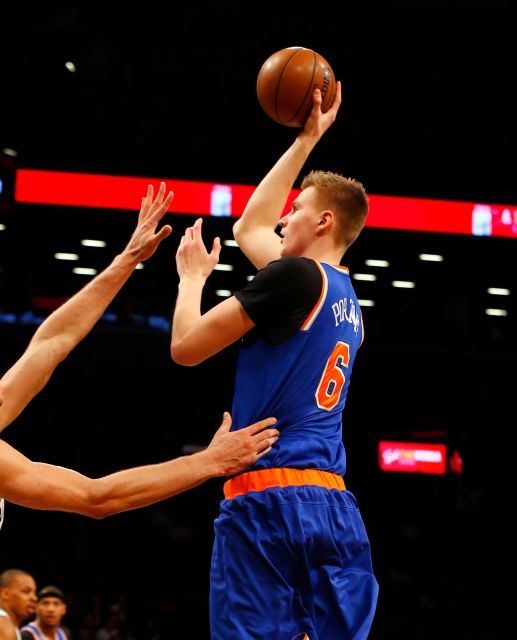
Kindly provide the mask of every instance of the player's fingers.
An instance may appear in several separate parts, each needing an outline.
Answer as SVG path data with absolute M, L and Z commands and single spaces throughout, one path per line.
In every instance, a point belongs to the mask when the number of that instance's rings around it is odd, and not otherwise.
M 152 185 L 148 185 L 146 195 L 142 198 L 142 202 L 139 214 L 139 220 L 146 217 L 152 202 L 153 189 Z
M 152 185 L 150 183 L 148 186 L 146 197 L 146 205 L 149 207 L 153 200 L 154 190 L 154 189 Z
M 262 450 L 255 455 L 255 459 L 257 459 L 261 457 L 265 454 L 271 451 L 272 447 L 270 445 L 269 447 L 263 450 Z
M 336 92 L 332 107 L 337 107 L 341 104 L 342 96 L 341 82 L 337 80 L 336 87 Z
M 223 420 L 219 428 L 218 428 L 216 433 L 220 434 L 223 433 L 227 433 L 230 431 L 232 423 L 232 419 L 230 414 L 228 412 L 224 412 L 223 415 Z
M 277 419 L 273 417 L 268 418 L 260 421 L 249 426 L 244 429 L 247 431 L 248 435 L 253 435 L 260 432 L 272 426 L 277 423 Z
M 216 237 L 213 242 L 213 244 L 211 253 L 214 257 L 215 255 L 218 261 L 221 249 L 221 245 L 220 238 Z
M 201 231 L 202 225 L 202 219 L 198 218 L 195 222 L 192 228 L 193 238 L 197 240 L 201 240 L 202 229 Z
M 154 212 L 154 217 L 158 218 L 162 217 L 168 210 L 174 196 L 174 192 L 170 191 L 165 199 L 160 205 Z
M 279 435 L 279 430 L 271 428 L 267 428 L 255 436 L 254 437 L 258 443 L 264 443 L 269 440 L 270 440 L 269 444 L 271 444 L 278 439 Z
M 155 237 L 157 238 L 158 242 L 160 242 L 171 234 L 173 228 L 169 225 L 165 225 L 165 226 L 161 228 Z
M 183 252 L 183 249 L 185 241 L 185 236 L 182 236 L 182 237 L 178 246 L 176 253 L 177 256 L 181 256 Z
M 165 183 L 161 181 L 158 193 L 154 201 L 152 195 L 155 190 L 152 190 L 149 203 L 149 207 L 148 207 L 146 212 L 147 216 L 151 217 L 155 215 L 157 211 L 160 211 L 163 202 L 165 190 Z M 149 190 L 148 192 L 148 198 L 149 196 Z M 149 186 L 153 189 L 151 185 Z
M 157 197 L 155 201 L 158 205 L 161 205 L 164 199 L 164 196 L 166 187 L 165 182 L 161 182 L 160 184 L 159 191 Z
M 278 439 L 278 436 L 273 436 L 264 439 L 260 441 L 255 441 L 255 452 L 257 453 L 261 452 L 265 449 L 271 449 Z

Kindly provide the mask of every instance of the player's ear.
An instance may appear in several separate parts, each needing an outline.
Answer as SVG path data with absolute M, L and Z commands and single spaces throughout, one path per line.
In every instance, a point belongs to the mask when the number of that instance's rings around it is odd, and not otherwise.
M 334 215 L 332 211 L 330 210 L 325 210 L 321 212 L 320 216 L 319 225 L 320 229 L 322 229 L 326 228 L 330 225 L 331 225 L 334 219 Z

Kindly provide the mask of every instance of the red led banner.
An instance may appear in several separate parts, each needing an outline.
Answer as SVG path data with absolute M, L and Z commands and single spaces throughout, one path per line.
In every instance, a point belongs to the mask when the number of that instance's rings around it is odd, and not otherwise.
M 379 465 L 382 471 L 391 471 L 433 474 L 445 474 L 446 470 L 447 454 L 446 445 L 440 444 L 427 444 L 412 442 L 379 441 Z
M 487 236 L 510 237 L 517 238 L 517 205 L 497 205 L 402 197 L 370 195 L 370 211 L 367 221 L 368 227 Z M 16 173 L 15 200 L 24 203 L 133 210 L 150 182 L 158 189 L 160 179 L 18 169 Z M 240 216 L 255 186 L 172 180 L 166 179 L 167 188 L 174 191 L 175 195 L 170 212 L 198 215 L 227 216 Z M 289 210 L 291 202 L 299 191 L 293 190 L 283 213 Z

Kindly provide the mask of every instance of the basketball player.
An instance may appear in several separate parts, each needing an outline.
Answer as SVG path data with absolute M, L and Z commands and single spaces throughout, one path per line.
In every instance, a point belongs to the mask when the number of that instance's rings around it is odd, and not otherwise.
M 4 512 L 3 499 L 30 508 L 71 512 L 99 518 L 151 504 L 192 488 L 213 477 L 225 475 L 247 467 L 268 451 L 277 438 L 277 430 L 266 428 L 275 423 L 274 419 L 267 419 L 250 426 L 240 437 L 230 432 L 231 418 L 227 412 L 208 449 L 198 453 L 162 463 L 126 470 L 95 480 L 65 468 L 32 461 L 0 439 L 0 527 Z M 170 206 L 173 195 L 171 191 L 165 198 L 165 184 L 161 183 L 157 197 L 153 201 L 153 189 L 150 185 L 142 203 L 136 228 L 127 246 L 108 267 L 46 319 L 37 330 L 24 354 L 0 380 L 0 432 L 12 422 L 30 401 L 46 384 L 56 367 L 89 332 L 139 263 L 151 257 L 162 240 L 171 233 L 171 226 L 165 225 L 157 232 L 157 226 Z
M 21 640 L 21 635 L 18 627 L 35 612 L 36 606 L 36 585 L 33 577 L 24 571 L 16 569 L 9 569 L 0 574 L 0 640 Z
M 295 181 L 312 149 L 335 120 L 341 102 L 341 87 L 338 83 L 334 104 L 324 115 L 321 110 L 321 92 L 315 91 L 312 111 L 301 132 L 256 188 L 233 232 L 242 250 L 259 271 L 245 288 L 201 316 L 200 301 L 203 286 L 218 260 L 220 244 L 217 238 L 209 254 L 202 240 L 200 219 L 186 231 L 176 254 L 180 280 L 172 330 L 171 353 L 176 363 L 194 365 L 243 337 L 237 367 L 233 407 L 234 429 L 273 412 L 281 435 L 279 443 L 250 469 L 227 480 L 216 524 L 211 574 L 210 607 L 212 640 L 267 638 L 271 640 L 296 640 L 366 639 L 374 614 L 379 586 L 373 574 L 369 541 L 355 497 L 344 487 L 345 453 L 342 441 L 342 414 L 355 358 L 363 338 L 362 314 L 346 268 L 339 265 L 344 254 L 363 228 L 369 207 L 362 184 L 334 173 L 311 171 L 305 179 L 288 215 L 278 220 Z
M 36 619 L 21 628 L 21 636 L 22 640 L 69 640 L 68 635 L 62 626 L 62 621 L 67 609 L 64 593 L 57 587 L 50 585 L 38 590 L 36 609 Z

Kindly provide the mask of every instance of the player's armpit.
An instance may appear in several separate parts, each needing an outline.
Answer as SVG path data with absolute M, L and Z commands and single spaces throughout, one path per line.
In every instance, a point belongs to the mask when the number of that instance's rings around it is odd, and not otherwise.
M 238 244 L 240 249 L 258 270 L 264 267 L 272 261 L 280 258 L 281 254 L 281 239 L 271 227 L 253 227 L 246 224 L 240 219 L 233 227 L 234 237 Z

